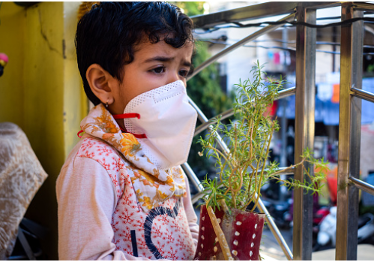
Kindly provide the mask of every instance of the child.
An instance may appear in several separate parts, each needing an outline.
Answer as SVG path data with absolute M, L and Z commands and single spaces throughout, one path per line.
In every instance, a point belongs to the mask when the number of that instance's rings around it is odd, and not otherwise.
M 86 94 L 95 106 L 81 123 L 82 138 L 69 155 L 57 180 L 58 217 L 59 229 L 59 258 L 63 260 L 94 259 L 137 260 L 158 259 L 193 259 L 197 242 L 198 232 L 197 218 L 193 209 L 187 180 L 179 165 L 187 160 L 196 121 L 196 111 L 189 105 L 186 93 L 186 77 L 190 70 L 193 50 L 192 21 L 176 7 L 168 3 L 152 2 L 122 2 L 116 3 L 104 2 L 94 6 L 79 22 L 76 34 L 77 59 Z

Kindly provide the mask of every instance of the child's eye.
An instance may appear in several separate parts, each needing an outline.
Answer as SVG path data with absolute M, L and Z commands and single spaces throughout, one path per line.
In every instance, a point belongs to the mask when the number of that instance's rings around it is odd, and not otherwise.
M 189 70 L 180 70 L 179 73 L 181 76 L 186 78 L 188 76 L 189 72 Z
M 151 70 L 150 71 L 157 74 L 160 74 L 165 72 L 165 67 L 159 67 L 155 68 Z

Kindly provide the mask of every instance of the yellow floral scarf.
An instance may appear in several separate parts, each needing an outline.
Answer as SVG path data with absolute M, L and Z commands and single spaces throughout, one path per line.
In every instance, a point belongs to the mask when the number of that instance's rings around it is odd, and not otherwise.
M 82 120 L 81 124 L 81 128 L 85 133 L 103 140 L 110 144 L 124 156 L 126 160 L 133 164 L 138 168 L 137 172 L 129 172 L 137 198 L 143 209 L 146 212 L 153 208 L 158 206 L 163 202 L 174 195 L 178 197 L 184 196 L 186 193 L 185 183 L 183 173 L 180 167 L 175 167 L 168 170 L 161 170 L 149 160 L 142 150 L 141 145 L 135 137 L 130 133 L 123 133 L 111 114 L 101 103 L 90 111 L 87 117 Z

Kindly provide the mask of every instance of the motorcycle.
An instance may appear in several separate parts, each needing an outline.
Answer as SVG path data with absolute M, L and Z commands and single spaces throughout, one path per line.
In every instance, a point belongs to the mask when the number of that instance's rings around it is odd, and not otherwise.
M 336 223 L 337 217 L 336 219 L 337 206 L 331 207 L 328 215 L 326 215 L 319 225 L 316 245 L 313 247 L 313 251 L 323 250 L 325 249 L 334 248 L 336 245 Z M 358 243 L 369 243 L 374 244 L 374 215 L 370 213 L 366 213 L 358 218 L 358 230 L 357 235 L 358 239 Z
M 320 230 L 320 224 L 323 219 L 329 214 L 330 214 L 330 208 L 326 206 L 323 206 L 318 209 L 316 213 L 313 214 L 313 247 L 317 245 L 317 240 L 318 234 Z

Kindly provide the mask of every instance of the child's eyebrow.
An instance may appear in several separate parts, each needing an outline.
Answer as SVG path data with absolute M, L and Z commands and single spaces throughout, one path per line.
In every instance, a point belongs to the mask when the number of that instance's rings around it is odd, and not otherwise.
M 175 59 L 174 58 L 174 57 L 157 56 L 155 57 L 153 57 L 145 60 L 144 63 L 155 62 L 153 61 L 165 62 L 169 62 Z M 184 60 L 183 63 L 184 66 L 191 67 L 191 62 Z

